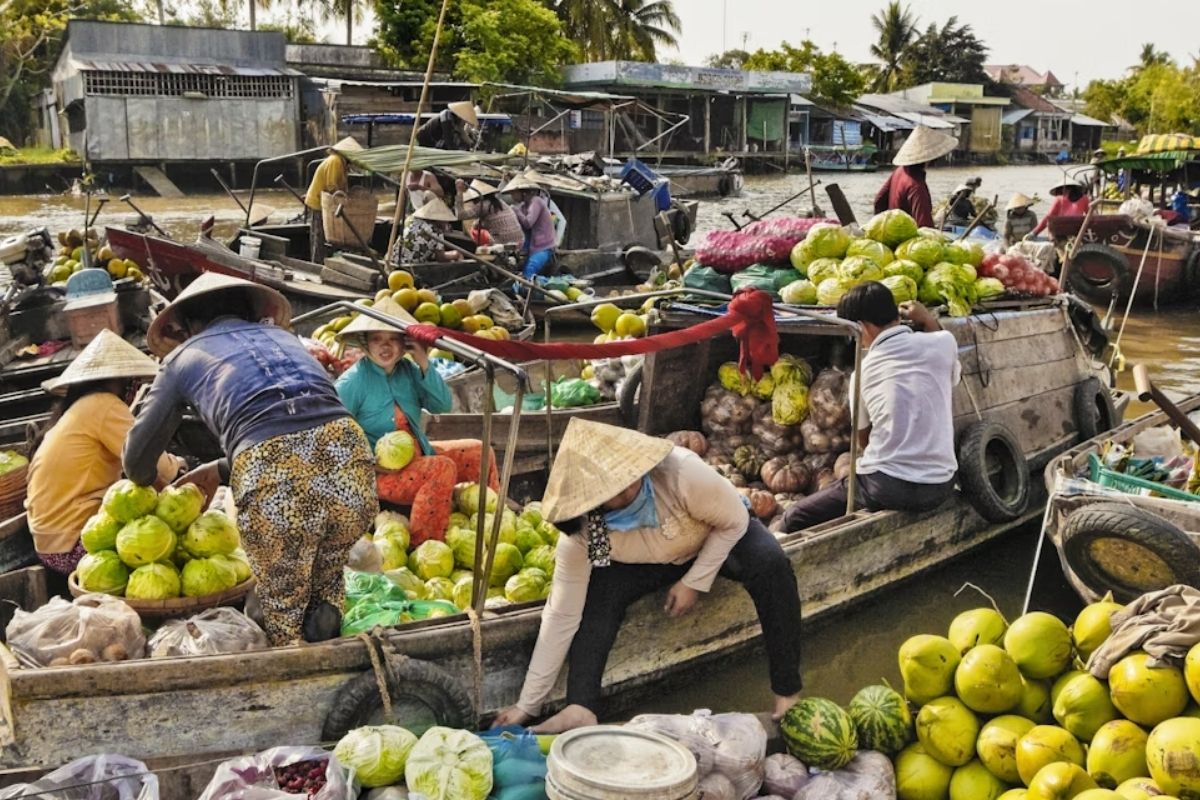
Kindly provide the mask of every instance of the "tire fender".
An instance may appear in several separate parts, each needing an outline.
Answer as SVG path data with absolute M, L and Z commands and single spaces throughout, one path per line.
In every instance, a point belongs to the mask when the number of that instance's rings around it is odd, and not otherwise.
M 1118 502 L 1089 504 L 1069 514 L 1060 532 L 1060 546 L 1064 561 L 1083 585 L 1100 596 L 1111 590 L 1117 603 L 1127 603 L 1147 592 L 1178 584 L 1200 586 L 1200 549 L 1183 530 L 1160 517 L 1142 509 Z
M 643 377 L 643 364 L 637 364 L 626 376 L 622 384 L 618 399 L 620 413 L 623 425 L 636 429 L 639 421 L 639 392 Z
M 1098 378 L 1092 376 L 1076 385 L 1073 396 L 1073 416 L 1081 441 L 1086 441 L 1114 428 L 1118 422 L 1116 408 L 1111 394 Z
M 979 421 L 968 427 L 960 437 L 958 448 L 958 474 L 960 487 L 967 500 L 984 519 L 994 523 L 1007 522 L 1017 519 L 1026 510 L 1030 492 L 1030 477 L 1028 465 L 1016 437 L 1004 426 L 996 422 Z
M 431 662 L 390 654 L 385 658 L 388 686 L 393 707 L 419 705 L 427 709 L 436 724 L 454 728 L 474 728 L 478 721 L 476 712 L 464 686 L 465 682 Z M 334 697 L 323 725 L 322 741 L 336 741 L 353 729 L 369 723 L 376 714 L 383 714 L 383 704 L 375 671 L 368 669 L 346 682 Z M 405 724 L 405 720 L 387 720 L 388 723 Z
M 1081 246 L 1072 257 L 1072 265 L 1067 288 L 1086 300 L 1100 304 L 1105 304 L 1131 290 L 1132 275 L 1128 261 L 1121 253 L 1106 245 L 1091 243 Z M 1088 280 L 1078 268 L 1078 262 L 1089 257 L 1106 262 L 1112 271 L 1112 280 L 1106 283 L 1100 284 Z

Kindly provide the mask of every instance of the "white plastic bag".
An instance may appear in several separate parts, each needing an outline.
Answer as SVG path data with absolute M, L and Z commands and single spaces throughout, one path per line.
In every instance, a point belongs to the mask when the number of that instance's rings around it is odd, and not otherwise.
M 786 753 L 779 753 L 768 756 L 765 760 L 763 790 L 789 798 L 791 798 L 810 781 L 807 768 L 800 760 Z
M 265 634 L 259 625 L 244 614 L 232 608 L 223 606 L 207 609 L 190 618 L 166 621 L 148 642 L 148 651 L 151 658 L 182 656 L 212 655 L 266 649 L 269 645 Z
M 101 754 L 82 757 L 47 774 L 33 783 L 10 786 L 0 791 L 0 800 L 15 800 L 19 798 L 52 798 L 56 800 L 156 800 L 160 797 L 158 779 L 143 762 L 117 755 Z
M 288 793 L 279 787 L 275 771 L 304 761 L 325 761 L 325 784 L 314 794 L 307 796 L 307 800 L 356 800 L 358 793 L 348 776 L 346 771 L 329 752 L 317 747 L 277 747 L 257 754 L 235 758 L 220 764 L 199 800 L 295 800 L 306 797 L 303 793 Z
M 702 780 L 712 772 L 717 772 L 729 779 L 734 787 L 736 800 L 743 800 L 755 796 L 763 782 L 767 737 L 762 725 L 753 714 L 712 714 L 707 708 L 688 715 L 638 715 L 626 725 L 631 728 L 663 734 L 688 748 L 697 759 L 698 775 Z M 713 790 L 720 787 L 718 781 Z
M 347 559 L 347 568 L 355 572 L 372 573 L 378 574 L 383 572 L 382 556 L 370 538 L 363 536 L 358 539 L 350 549 Z
M 891 761 L 881 753 L 870 751 L 859 751 L 851 762 L 840 770 L 816 773 L 799 792 L 794 795 L 793 800 L 896 800 L 895 774 Z
M 1139 457 L 1161 457 L 1165 460 L 1170 460 L 1183 454 L 1183 448 L 1179 433 L 1170 426 L 1164 425 L 1145 430 L 1134 436 L 1133 443 L 1133 453 Z
M 95 593 L 82 595 L 70 603 L 60 597 L 53 597 L 49 602 L 32 612 L 17 610 L 6 630 L 7 643 L 24 666 L 59 666 L 141 658 L 145 656 L 146 642 L 139 615 L 118 597 Z

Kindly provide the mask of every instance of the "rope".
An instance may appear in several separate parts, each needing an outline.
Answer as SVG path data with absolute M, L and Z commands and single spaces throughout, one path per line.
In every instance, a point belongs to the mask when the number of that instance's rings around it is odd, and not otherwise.
M 393 720 L 393 711 L 388 682 L 388 676 L 383 667 L 377 648 L 378 641 L 374 635 L 370 635 L 364 632 L 357 635 L 365 644 L 371 663 L 376 682 L 384 708 L 386 719 Z
M 1109 363 L 1110 369 L 1115 362 L 1123 334 L 1131 312 L 1133 302 L 1144 268 L 1150 250 L 1153 244 L 1154 234 L 1157 228 L 1151 227 L 1149 231 L 1148 240 L 1142 256 L 1134 282 L 1129 294 L 1126 308 L 1114 347 L 1113 356 Z
M 483 706 L 483 682 L 484 678 L 482 656 L 482 639 L 481 620 L 473 607 L 467 607 L 466 612 L 470 625 L 472 637 L 473 661 L 472 665 L 473 691 L 473 703 L 477 714 L 481 713 Z

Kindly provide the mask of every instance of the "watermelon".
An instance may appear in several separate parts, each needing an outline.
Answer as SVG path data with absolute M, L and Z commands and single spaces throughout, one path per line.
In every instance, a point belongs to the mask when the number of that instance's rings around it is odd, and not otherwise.
M 788 751 L 807 765 L 825 770 L 838 770 L 852 760 L 858 747 L 858 740 L 854 722 L 848 713 L 831 700 L 817 697 L 809 697 L 801 700 L 787 711 L 780 723 L 781 729 Z
M 912 739 L 913 718 L 907 702 L 898 692 L 885 685 L 866 686 L 858 692 L 848 705 L 848 713 L 854 722 L 860 747 L 893 755 L 907 745 Z

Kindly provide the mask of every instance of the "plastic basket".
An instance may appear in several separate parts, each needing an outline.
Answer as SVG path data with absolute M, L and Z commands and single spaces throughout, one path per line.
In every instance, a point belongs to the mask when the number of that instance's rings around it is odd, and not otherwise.
M 630 158 L 621 169 L 620 179 L 635 189 L 640 196 L 654 189 L 659 177 L 652 169 L 636 158 Z
M 1089 479 L 1101 486 L 1128 494 L 1155 496 L 1187 502 L 1200 502 L 1200 496 L 1170 487 L 1164 484 L 1123 474 L 1103 466 L 1099 458 L 1093 454 L 1089 454 Z

